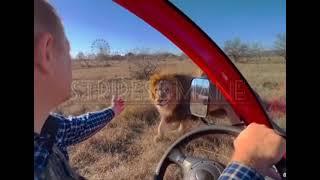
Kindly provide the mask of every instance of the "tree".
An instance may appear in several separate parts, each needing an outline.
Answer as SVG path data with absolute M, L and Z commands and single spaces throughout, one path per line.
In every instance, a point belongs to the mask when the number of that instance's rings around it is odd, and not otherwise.
M 130 72 L 131 72 L 133 77 L 137 79 L 149 79 L 150 76 L 155 73 L 158 69 L 158 61 L 155 61 L 150 59 L 148 60 L 141 60 L 134 63 L 135 68 L 130 67 Z
M 95 60 L 96 59 L 96 55 L 93 53 L 88 53 L 86 57 L 86 59 L 91 60 Z
M 78 52 L 77 56 L 76 54 L 76 59 L 81 60 L 87 59 L 86 58 L 83 52 L 79 51 L 81 52 Z
M 129 52 L 124 55 L 127 57 L 133 57 L 135 54 L 131 52 Z
M 262 54 L 262 53 L 264 50 L 264 49 L 261 43 L 256 42 L 252 43 L 249 47 L 249 53 L 251 56 L 255 56 L 256 57 L 261 58 Z
M 274 48 L 278 51 L 279 55 L 285 58 L 286 60 L 286 34 L 284 33 L 279 33 L 278 35 L 277 33 L 276 39 L 274 43 Z
M 229 56 L 236 62 L 238 62 L 241 56 L 247 55 L 248 51 L 248 45 L 245 45 L 247 44 L 241 42 L 240 38 L 234 38 L 233 40 L 229 40 L 225 41 L 224 45 L 224 49 L 225 53 Z

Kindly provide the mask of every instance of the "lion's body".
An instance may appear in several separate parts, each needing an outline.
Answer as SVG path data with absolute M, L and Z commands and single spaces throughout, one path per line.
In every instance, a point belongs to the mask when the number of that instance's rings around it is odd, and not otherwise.
M 150 96 L 151 100 L 157 109 L 160 115 L 160 123 L 158 127 L 158 133 L 155 139 L 156 141 L 160 140 L 165 137 L 172 136 L 172 133 L 179 135 L 181 135 L 193 128 L 203 124 L 198 117 L 193 116 L 190 111 L 190 91 L 191 83 L 194 77 L 189 75 L 175 74 L 154 74 L 150 79 Z M 220 110 L 224 111 L 226 116 L 228 116 L 232 123 L 238 123 L 239 119 L 229 104 L 221 95 L 214 85 L 211 84 L 210 97 L 208 112 L 209 114 L 214 116 L 216 111 Z

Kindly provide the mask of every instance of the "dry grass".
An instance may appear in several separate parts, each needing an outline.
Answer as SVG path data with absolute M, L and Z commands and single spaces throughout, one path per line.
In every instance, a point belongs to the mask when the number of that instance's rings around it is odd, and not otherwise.
M 103 129 L 91 138 L 69 149 L 71 164 L 79 173 L 89 179 L 150 179 L 155 168 L 163 153 L 166 149 L 173 141 L 173 139 L 155 144 L 153 140 L 159 120 L 158 113 L 148 100 L 148 88 L 147 79 L 133 79 L 129 69 L 136 68 L 130 61 L 107 61 L 110 66 L 100 67 L 92 67 L 86 68 L 74 63 L 73 78 L 73 97 L 57 109 L 60 113 L 67 115 L 78 115 L 85 112 L 98 110 L 109 106 L 109 102 L 112 94 L 120 94 L 125 97 L 127 106 L 125 110 L 120 116 L 116 118 Z M 285 64 L 279 63 L 261 63 L 259 64 L 235 64 L 247 79 L 251 86 L 265 99 L 266 99 L 274 104 L 269 108 L 271 117 L 276 120 L 283 126 L 285 126 L 285 111 L 282 106 L 285 105 Z M 229 141 L 214 140 L 211 138 L 210 142 L 214 142 L 215 147 L 206 140 L 199 141 L 187 148 L 191 154 L 213 158 L 217 158 L 224 162 L 228 162 L 228 158 L 232 151 Z M 198 70 L 197 66 L 193 64 L 191 60 L 186 60 L 182 61 L 173 59 L 158 62 L 158 69 L 174 72 L 181 73 L 195 74 Z

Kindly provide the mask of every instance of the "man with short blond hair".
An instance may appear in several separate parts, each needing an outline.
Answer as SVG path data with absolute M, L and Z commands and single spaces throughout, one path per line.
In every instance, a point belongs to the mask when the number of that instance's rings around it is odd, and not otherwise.
M 121 98 L 113 97 L 110 107 L 97 112 L 92 112 L 82 115 L 74 117 L 65 117 L 54 113 L 50 113 L 53 109 L 70 97 L 72 77 L 71 76 L 71 58 L 69 53 L 70 49 L 69 44 L 64 32 L 63 26 L 57 14 L 52 6 L 47 1 L 41 0 L 34 0 L 34 179 L 81 179 L 81 177 L 75 173 L 69 165 L 68 158 L 67 147 L 80 142 L 90 137 L 101 129 L 124 109 L 124 102 Z
M 48 116 L 49 111 L 53 108 L 69 98 L 70 94 L 71 76 L 71 58 L 69 54 L 70 46 L 69 48 L 69 43 L 64 34 L 64 30 L 60 20 L 52 6 L 43 0 L 35 0 L 34 3 L 34 103 L 34 107 L 35 121 L 34 128 L 36 132 L 39 132 L 44 122 L 43 119 Z

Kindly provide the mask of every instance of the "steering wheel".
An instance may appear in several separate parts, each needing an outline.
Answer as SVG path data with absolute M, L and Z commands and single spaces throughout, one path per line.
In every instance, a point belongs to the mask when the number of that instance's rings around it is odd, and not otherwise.
M 156 169 L 154 176 L 154 180 L 163 180 L 166 170 L 170 164 L 177 164 L 182 170 L 184 180 L 199 180 L 203 179 L 208 180 L 214 180 L 218 179 L 225 167 L 219 162 L 208 159 L 201 158 L 189 156 L 181 152 L 180 147 L 183 144 L 188 143 L 193 140 L 206 135 L 215 134 L 225 134 L 230 135 L 235 137 L 243 130 L 238 127 L 228 126 L 221 126 L 211 125 L 206 127 L 202 127 L 192 131 L 186 134 L 174 142 L 166 151 L 159 162 Z M 278 176 L 279 179 L 286 180 L 286 163 L 285 159 L 282 159 L 273 167 Z

